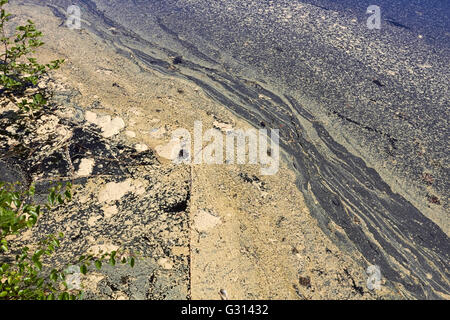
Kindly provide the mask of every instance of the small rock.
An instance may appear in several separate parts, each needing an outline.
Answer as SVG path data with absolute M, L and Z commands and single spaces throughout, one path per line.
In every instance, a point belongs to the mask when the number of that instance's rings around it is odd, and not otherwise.
M 119 133 L 125 126 L 125 123 L 122 118 L 116 117 L 112 120 L 110 115 L 100 116 L 100 117 L 96 114 L 90 111 L 86 111 L 85 116 L 86 121 L 87 121 L 98 126 L 102 129 L 102 133 L 103 137 L 108 138 L 113 136 Z
M 135 147 L 136 151 L 139 152 L 144 152 L 148 150 L 149 149 L 147 145 L 143 144 L 136 144 Z
M 94 167 L 95 162 L 94 159 L 86 158 L 84 159 L 82 159 L 80 163 L 79 168 L 76 174 L 78 176 L 87 176 L 91 175 Z
M 110 206 L 106 205 L 107 206 L 102 207 L 102 209 L 104 213 L 105 218 L 110 218 L 118 213 L 118 210 L 116 206 L 114 205 Z
M 309 276 L 305 277 L 299 276 L 299 281 L 300 285 L 301 285 L 308 288 L 311 287 L 311 280 Z
M 227 291 L 224 289 L 220 289 L 219 294 L 222 300 L 226 300 L 230 299 L 228 297 Z
M 85 113 L 85 117 L 86 121 L 91 122 L 89 123 L 93 123 L 95 124 L 97 120 L 97 114 L 93 112 L 89 111 L 86 111 Z
M 182 141 L 181 141 L 177 139 L 172 139 L 168 144 L 164 145 L 157 145 L 155 149 L 159 156 L 160 156 L 166 159 L 173 160 L 177 159 L 179 156 L 180 152 L 183 148 L 183 146 Z
M 210 213 L 204 210 L 200 210 L 196 215 L 194 218 L 194 227 L 197 231 L 202 232 L 203 232 L 207 231 L 221 223 L 221 219 Z
M 12 126 L 10 126 L 6 128 L 6 131 L 9 133 L 14 134 L 16 133 L 16 129 Z
M 105 185 L 98 193 L 98 199 L 100 203 L 105 202 L 109 202 L 118 200 L 122 198 L 126 193 L 135 191 L 138 188 L 134 185 L 135 181 L 131 179 L 126 180 L 121 182 L 110 182 Z
M 88 220 L 88 224 L 89 226 L 93 226 L 96 225 L 97 221 L 102 217 L 96 216 L 92 217 L 91 216 Z
M 158 264 L 162 267 L 167 270 L 171 270 L 173 268 L 173 264 L 171 262 L 168 258 L 161 258 L 158 260 Z
M 110 137 L 111 137 L 119 133 L 125 126 L 123 119 L 116 117 L 114 119 L 103 126 L 102 125 L 103 132 L 103 136 L 107 138 Z

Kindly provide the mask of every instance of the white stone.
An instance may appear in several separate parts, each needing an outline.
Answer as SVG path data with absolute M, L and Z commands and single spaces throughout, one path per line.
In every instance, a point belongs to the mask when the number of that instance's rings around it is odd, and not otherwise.
M 6 128 L 6 131 L 12 134 L 15 134 L 16 132 L 16 128 L 12 127 L 14 126 L 10 126 Z
M 86 121 L 87 121 L 98 126 L 102 129 L 102 135 L 106 138 L 112 137 L 120 132 L 125 126 L 125 122 L 120 117 L 116 117 L 112 119 L 110 115 L 100 116 L 90 111 L 85 111 L 85 117 Z
M 171 262 L 168 258 L 161 258 L 158 260 L 158 264 L 164 268 L 164 269 L 169 270 L 173 268 L 173 264 Z
M 182 143 L 179 139 L 174 139 L 165 145 L 157 145 L 155 149 L 159 156 L 160 156 L 166 159 L 173 160 L 177 159 L 182 149 L 183 148 Z
M 97 118 L 97 114 L 93 112 L 89 111 L 86 111 L 85 113 L 85 117 L 86 121 L 90 122 L 91 123 L 96 124 Z
M 118 210 L 116 206 L 115 205 L 111 205 L 111 206 L 106 205 L 103 207 L 102 208 L 105 218 L 109 219 L 110 218 L 118 213 Z
M 81 160 L 79 168 L 76 174 L 78 176 L 87 176 L 91 175 L 94 167 L 95 161 L 95 160 L 90 158 L 86 158 Z
M 109 202 L 121 199 L 126 193 L 131 192 L 137 195 L 142 195 L 145 191 L 145 187 L 144 182 L 138 179 L 136 180 L 130 178 L 126 180 L 121 182 L 109 182 L 99 191 L 98 195 L 98 199 L 100 203 L 105 202 Z
M 194 220 L 194 227 L 197 231 L 201 232 L 205 232 L 213 228 L 221 223 L 221 221 L 220 217 L 217 217 L 212 214 L 211 213 L 204 210 L 201 210 L 195 215 Z
M 136 144 L 135 147 L 136 151 L 141 152 L 147 151 L 149 149 L 147 145 L 143 144 Z
M 107 138 L 115 135 L 119 133 L 125 126 L 125 122 L 121 118 L 117 117 L 103 127 L 102 126 L 103 132 L 103 136 Z
M 132 192 L 133 188 L 131 184 L 131 179 L 124 180 L 126 181 L 115 183 L 117 182 L 110 182 L 105 185 L 100 191 L 98 195 L 99 202 L 105 202 L 118 200 L 122 198 L 127 192 Z

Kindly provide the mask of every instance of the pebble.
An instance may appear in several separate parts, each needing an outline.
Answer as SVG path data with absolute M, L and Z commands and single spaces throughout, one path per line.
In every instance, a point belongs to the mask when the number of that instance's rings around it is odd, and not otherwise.
M 125 135 L 131 138 L 135 138 L 136 137 L 136 133 L 133 131 L 125 131 Z
M 158 260 L 158 264 L 164 268 L 164 269 L 169 270 L 173 269 L 173 265 L 168 258 L 161 258 Z
M 125 123 L 122 118 L 116 117 L 112 119 L 110 115 L 99 116 L 95 113 L 90 111 L 86 111 L 85 116 L 86 121 L 87 121 L 98 126 L 102 129 L 102 133 L 103 137 L 108 138 L 113 136 L 117 134 L 125 127 Z
M 147 145 L 143 144 L 136 144 L 135 147 L 136 151 L 140 152 L 144 152 L 148 150 L 149 149 Z

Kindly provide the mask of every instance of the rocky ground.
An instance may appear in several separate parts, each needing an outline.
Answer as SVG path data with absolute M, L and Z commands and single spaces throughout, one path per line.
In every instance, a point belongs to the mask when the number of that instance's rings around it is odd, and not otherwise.
M 42 61 L 65 57 L 66 63 L 48 79 L 43 79 L 40 85 L 48 87 L 53 94 L 49 107 L 35 115 L 32 121 L 19 117 L 15 106 L 2 97 L 0 113 L 0 180 L 36 183 L 38 194 L 44 195 L 52 183 L 70 181 L 74 183 L 74 199 L 70 204 L 40 218 L 38 225 L 17 240 L 32 243 L 46 234 L 61 231 L 65 234 L 57 264 L 62 265 L 84 252 L 123 248 L 140 254 L 134 269 L 124 266 L 95 271 L 83 280 L 86 290 L 86 298 L 113 299 L 220 299 L 219 290 L 225 290 L 229 299 L 357 299 L 402 298 L 399 290 L 392 284 L 383 280 L 382 290 L 372 292 L 366 288 L 367 275 L 364 270 L 369 264 L 359 253 L 342 251 L 321 230 L 305 205 L 303 195 L 295 185 L 295 175 L 283 162 L 278 173 L 272 176 L 261 176 L 258 165 L 176 165 L 165 157 L 172 129 L 181 128 L 192 129 L 194 120 L 201 120 L 204 126 L 250 128 L 249 124 L 238 118 L 192 83 L 163 75 L 119 54 L 102 39 L 85 29 L 74 31 L 61 26 L 61 20 L 47 7 L 19 5 L 8 7 L 15 15 L 13 23 L 29 18 L 44 32 L 46 45 L 37 54 Z M 330 224 L 330 230 L 338 230 L 339 226 Z M 178 68 L 173 62 L 169 68 Z

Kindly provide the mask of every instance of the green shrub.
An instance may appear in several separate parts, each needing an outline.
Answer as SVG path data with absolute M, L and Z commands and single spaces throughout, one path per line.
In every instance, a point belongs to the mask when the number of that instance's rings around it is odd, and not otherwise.
M 72 300 L 80 298 L 82 293 L 81 288 L 71 289 L 66 281 L 66 271 L 70 265 L 60 269 L 51 268 L 43 263 L 43 258 L 47 256 L 49 258 L 55 255 L 60 245 L 60 241 L 63 237 L 62 233 L 55 235 L 49 235 L 36 243 L 36 247 L 33 251 L 27 246 L 17 247 L 17 241 L 6 239 L 13 235 L 20 235 L 25 230 L 30 228 L 38 222 L 38 217 L 45 211 L 51 211 L 55 206 L 64 205 L 72 199 L 71 186 L 68 182 L 64 189 L 60 183 L 57 187 L 50 189 L 46 205 L 37 205 L 32 202 L 34 194 L 34 188 L 32 187 L 24 192 L 17 191 L 17 185 L 0 183 L 0 294 L 0 299 L 17 300 L 53 299 Z M 91 255 L 85 255 L 75 258 L 75 262 L 71 264 L 77 266 L 81 274 L 86 275 L 89 267 L 93 262 L 97 270 L 101 268 L 104 262 L 114 266 L 118 262 L 134 266 L 135 260 L 133 256 L 127 257 L 116 250 L 109 253 L 105 253 L 98 257 Z M 16 253 L 13 262 L 2 262 L 6 257 L 11 256 L 11 252 Z
M 44 258 L 54 258 L 64 234 L 48 235 L 33 245 L 33 250 L 26 246 L 21 245 L 13 236 L 19 236 L 26 230 L 34 226 L 38 221 L 39 216 L 45 212 L 49 212 L 57 206 L 63 206 L 72 199 L 71 184 L 64 186 L 60 185 L 51 189 L 45 205 L 35 204 L 33 200 L 34 196 L 34 187 L 20 192 L 17 184 L 7 184 L 0 182 L 0 299 L 14 300 L 31 299 L 56 299 L 67 300 L 80 298 L 82 293 L 80 288 L 70 288 L 66 280 L 68 265 L 61 269 L 52 268 L 45 264 Z M 33 117 L 33 111 L 39 110 L 47 104 L 47 88 L 36 88 L 40 78 L 50 70 L 58 69 L 65 60 L 56 60 L 44 65 L 38 63 L 35 58 L 29 57 L 39 47 L 43 45 L 41 32 L 37 31 L 33 22 L 29 20 L 26 25 L 17 27 L 14 35 L 7 37 L 5 27 L 11 16 L 3 9 L 8 0 L 0 0 L 0 93 L 18 105 L 22 113 L 30 113 Z M 98 270 L 105 262 L 114 266 L 116 262 L 129 263 L 133 268 L 135 261 L 133 256 L 127 257 L 122 253 L 114 251 L 97 257 L 89 255 L 74 258 L 75 262 L 69 266 L 75 265 L 81 274 L 87 274 L 89 266 L 93 263 Z M 29 88 L 34 88 L 33 93 L 29 94 L 25 92 Z M 21 97 L 21 101 L 17 102 L 17 97 Z

